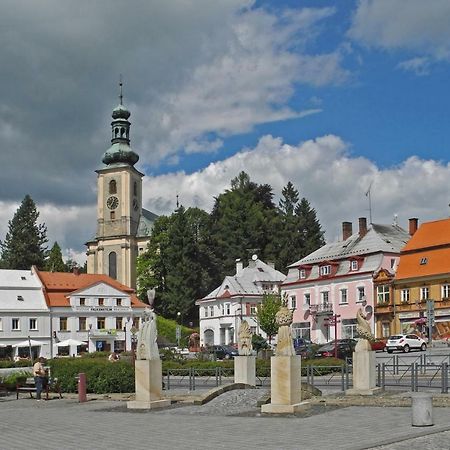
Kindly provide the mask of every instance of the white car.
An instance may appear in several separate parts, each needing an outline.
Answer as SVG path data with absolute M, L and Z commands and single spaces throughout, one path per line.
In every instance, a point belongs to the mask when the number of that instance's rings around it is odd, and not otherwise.
M 412 349 L 418 349 L 422 351 L 426 351 L 427 347 L 425 340 L 418 336 L 414 334 L 401 334 L 395 335 L 389 337 L 386 344 L 386 352 L 391 353 L 395 350 L 401 350 L 404 352 L 408 352 Z

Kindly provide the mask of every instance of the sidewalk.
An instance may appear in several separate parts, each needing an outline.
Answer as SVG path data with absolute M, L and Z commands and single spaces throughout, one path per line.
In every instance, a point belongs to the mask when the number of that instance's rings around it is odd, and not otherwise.
M 237 402 L 231 396 L 217 400 L 215 405 L 176 407 L 159 411 L 128 411 L 124 401 L 98 400 L 80 404 L 75 399 L 51 400 L 47 402 L 38 402 L 27 398 L 16 400 L 10 399 L 0 401 L 1 447 L 13 450 L 34 449 L 38 446 L 47 449 L 121 449 L 125 448 L 169 450 L 190 448 L 200 450 L 221 449 L 312 450 L 336 449 L 348 450 L 365 449 L 434 433 L 433 437 L 427 438 L 425 442 L 437 437 L 440 442 L 447 442 L 448 434 L 434 434 L 450 429 L 450 408 L 435 408 L 435 426 L 424 428 L 411 428 L 411 412 L 409 407 L 365 407 L 357 406 L 335 409 L 308 417 L 225 416 L 227 406 Z M 386 449 L 404 448 L 393 444 Z

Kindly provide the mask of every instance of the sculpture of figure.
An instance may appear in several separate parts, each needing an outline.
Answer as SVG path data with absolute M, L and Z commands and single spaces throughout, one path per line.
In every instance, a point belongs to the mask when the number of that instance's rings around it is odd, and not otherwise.
M 147 297 L 150 309 L 153 310 L 154 308 L 154 304 L 156 292 L 156 291 L 154 288 L 152 289 L 147 290 Z
M 371 351 L 371 346 L 370 342 L 375 339 L 373 334 L 369 323 L 363 313 L 361 307 L 357 312 L 357 317 L 356 315 L 357 323 L 356 330 L 361 338 L 355 348 L 355 351 Z
M 157 334 L 156 315 L 150 308 L 146 308 L 141 320 L 141 325 L 139 329 L 138 336 L 136 359 L 141 360 L 148 360 L 159 359 L 159 352 L 157 344 Z
M 278 311 L 275 316 L 275 322 L 279 325 L 278 334 L 277 345 L 275 353 L 276 356 L 295 356 L 295 351 L 290 326 L 292 322 L 293 318 L 293 313 L 287 306 L 283 304 Z
M 242 320 L 239 327 L 238 336 L 238 352 L 240 356 L 247 356 L 252 354 L 252 334 L 248 322 L 244 320 Z

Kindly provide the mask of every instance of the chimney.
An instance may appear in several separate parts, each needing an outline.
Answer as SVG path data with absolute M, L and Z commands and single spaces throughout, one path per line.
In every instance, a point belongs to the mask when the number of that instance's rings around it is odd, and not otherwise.
M 346 240 L 353 234 L 352 229 L 352 222 L 342 222 L 342 236 L 344 241 Z
M 358 219 L 359 221 L 359 233 L 360 237 L 363 237 L 367 232 L 367 219 L 364 217 L 362 217 Z
M 236 275 L 239 275 L 243 269 L 243 262 L 239 258 L 235 260 L 236 264 Z
M 409 232 L 410 236 L 413 236 L 417 230 L 418 228 L 418 218 L 410 218 L 409 221 Z
M 73 274 L 77 276 L 80 274 L 79 268 L 77 267 L 73 267 Z

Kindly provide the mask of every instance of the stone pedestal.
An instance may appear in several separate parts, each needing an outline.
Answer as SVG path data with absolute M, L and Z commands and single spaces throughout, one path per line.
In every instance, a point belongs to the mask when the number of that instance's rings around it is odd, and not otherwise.
M 372 351 L 363 350 L 365 351 L 357 351 L 353 352 L 353 389 L 346 390 L 346 395 L 372 395 L 382 389 L 376 387 L 376 374 L 375 353 Z
M 300 404 L 301 400 L 301 356 L 273 356 L 271 359 L 271 403 L 262 406 L 261 412 L 266 413 L 292 413 L 301 409 L 303 405 Z
M 242 383 L 254 386 L 256 385 L 256 357 L 251 355 L 247 356 L 234 356 L 234 383 Z
M 170 404 L 170 400 L 162 399 L 162 364 L 160 359 L 154 360 L 135 360 L 135 387 L 136 397 L 135 401 L 126 402 L 129 409 L 151 409 L 169 406 Z

